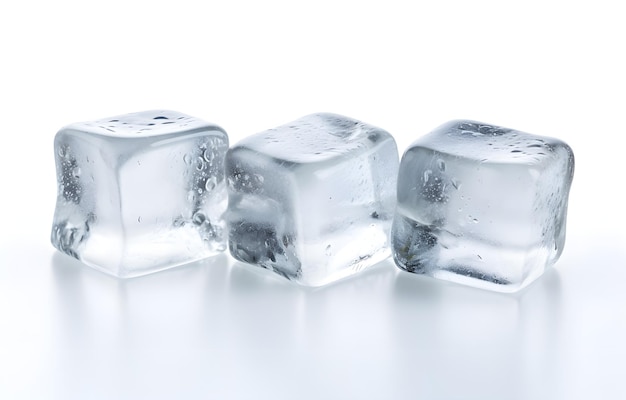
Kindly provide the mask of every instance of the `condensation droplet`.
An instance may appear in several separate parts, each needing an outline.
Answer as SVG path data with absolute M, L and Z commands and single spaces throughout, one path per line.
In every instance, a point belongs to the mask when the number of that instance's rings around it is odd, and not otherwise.
M 202 224 L 206 221 L 206 217 L 205 214 L 199 211 L 195 213 L 194 213 L 192 217 L 192 222 L 197 225 L 201 225 Z
M 211 163 L 214 157 L 214 153 L 210 150 L 212 149 L 206 148 L 203 153 L 203 157 L 206 162 Z
M 425 185 L 427 183 L 432 173 L 432 171 L 430 170 L 425 170 L 423 176 Z
M 191 155 L 187 154 L 186 153 L 183 157 L 184 162 L 188 165 L 190 165 L 192 163 L 192 159 Z
M 208 179 L 207 180 L 205 186 L 206 190 L 208 191 L 212 191 L 216 186 L 217 182 L 216 177 L 212 177 Z
M 198 157 L 196 161 L 196 169 L 199 171 L 203 170 L 205 167 L 205 163 L 203 159 L 204 158 Z
M 440 171 L 445 171 L 446 167 L 445 161 L 441 159 L 438 159 L 437 161 L 437 165 Z

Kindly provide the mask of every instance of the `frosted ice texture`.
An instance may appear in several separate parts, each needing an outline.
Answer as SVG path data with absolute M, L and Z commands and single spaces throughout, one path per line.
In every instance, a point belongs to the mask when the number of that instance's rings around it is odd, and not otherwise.
M 52 244 L 59 250 L 95 268 L 120 277 L 137 276 L 207 257 L 226 249 L 224 210 L 228 207 L 223 160 L 228 147 L 228 137 L 220 127 L 183 114 L 171 111 L 147 111 L 88 122 L 72 124 L 60 130 L 56 135 L 54 143 L 58 184 L 58 195 L 51 237 Z
M 503 292 L 516 291 L 534 280 L 559 258 L 564 246 L 568 197 L 574 169 L 574 155 L 569 146 L 560 140 L 528 134 L 514 130 L 472 121 L 451 121 L 413 143 L 402 157 L 398 181 L 398 204 L 392 228 L 393 256 L 398 266 L 407 271 Z
M 228 179 L 229 203 L 228 219 L 230 253 L 238 260 L 272 270 L 289 279 L 308 286 L 319 286 L 353 274 L 390 256 L 389 234 L 395 203 L 395 192 L 398 164 L 398 155 L 395 141 L 386 131 L 343 116 L 328 114 L 316 114 L 304 117 L 289 124 L 248 137 L 229 150 L 226 159 L 226 172 Z

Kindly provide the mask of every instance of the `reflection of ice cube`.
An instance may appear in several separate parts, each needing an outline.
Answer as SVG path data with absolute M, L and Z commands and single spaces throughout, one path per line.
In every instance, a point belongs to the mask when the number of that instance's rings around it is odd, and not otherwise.
M 222 217 L 227 205 L 223 161 L 228 145 L 227 135 L 221 128 L 186 115 L 170 111 L 148 111 L 67 126 L 58 132 L 55 139 L 55 150 L 58 184 L 58 196 L 51 237 L 53 245 L 58 249 L 98 269 L 120 277 L 136 276 L 207 257 L 225 249 L 225 222 Z
M 236 259 L 270 269 L 288 278 L 308 286 L 318 286 L 352 274 L 385 258 L 390 254 L 388 234 L 395 205 L 395 193 L 398 157 L 395 141 L 387 132 L 355 120 L 333 114 L 315 114 L 300 119 L 289 124 L 248 137 L 229 150 L 226 161 L 229 195 L 229 244 L 231 253 Z
M 574 158 L 571 148 L 561 141 L 471 121 L 451 121 L 412 144 L 403 156 L 398 177 L 398 206 L 392 229 L 393 254 L 397 264 L 405 270 L 500 291 L 515 291 L 530 283 L 559 258 L 564 244 L 568 195 L 573 176 Z

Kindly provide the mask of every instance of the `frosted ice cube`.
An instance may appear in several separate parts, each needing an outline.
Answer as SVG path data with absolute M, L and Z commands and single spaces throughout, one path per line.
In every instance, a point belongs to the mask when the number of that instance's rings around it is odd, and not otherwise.
M 330 114 L 316 114 L 304 117 L 289 124 L 248 137 L 229 150 L 226 157 L 229 197 L 228 223 L 229 227 L 229 247 L 232 255 L 238 260 L 272 270 L 287 278 L 308 286 L 319 286 L 353 274 L 390 256 L 389 234 L 395 203 L 395 192 L 398 164 L 398 155 L 395 141 L 386 131 L 346 117 Z
M 398 204 L 392 228 L 393 256 L 398 266 L 408 271 L 498 291 L 516 291 L 534 280 L 559 258 L 564 246 L 568 197 L 574 169 L 574 155 L 569 146 L 560 140 L 538 136 L 473 121 L 451 121 L 413 143 L 402 157 L 398 180 Z
M 171 111 L 147 111 L 88 122 L 72 124 L 58 131 L 54 141 L 58 184 L 58 195 L 51 237 L 52 244 L 59 250 L 95 268 L 120 277 L 137 276 L 207 257 L 224 250 L 226 246 L 224 212 L 227 206 L 227 196 L 223 160 L 228 147 L 228 137 L 220 127 L 183 114 Z

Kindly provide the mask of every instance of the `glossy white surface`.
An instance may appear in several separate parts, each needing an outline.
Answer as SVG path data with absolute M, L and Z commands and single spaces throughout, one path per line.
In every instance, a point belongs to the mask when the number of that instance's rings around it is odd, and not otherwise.
M 433 7 L 394 1 L 380 3 L 321 1 L 308 4 L 285 2 L 226 2 L 222 5 L 114 1 L 95 5 L 64 0 L 0 5 L 0 33 L 3 59 L 0 88 L 4 145 L 0 165 L 2 187 L 0 243 L 0 399 L 204 399 L 208 398 L 261 399 L 383 398 L 468 399 L 618 399 L 626 397 L 626 259 L 623 202 L 623 126 L 626 61 L 622 49 L 626 30 L 618 4 L 602 1 L 591 4 L 529 1 L 516 6 L 498 2 L 442 2 Z M 48 242 L 56 193 L 52 141 L 57 129 L 70 122 L 157 108 L 174 109 L 216 123 L 227 130 L 232 141 L 312 112 L 331 111 L 363 120 L 393 133 L 402 151 L 418 136 L 453 118 L 470 118 L 565 140 L 574 149 L 576 160 L 564 254 L 554 269 L 517 295 L 496 294 L 403 273 L 386 262 L 360 276 L 312 291 L 232 262 L 227 256 L 124 282 L 99 273 L 57 253 Z

